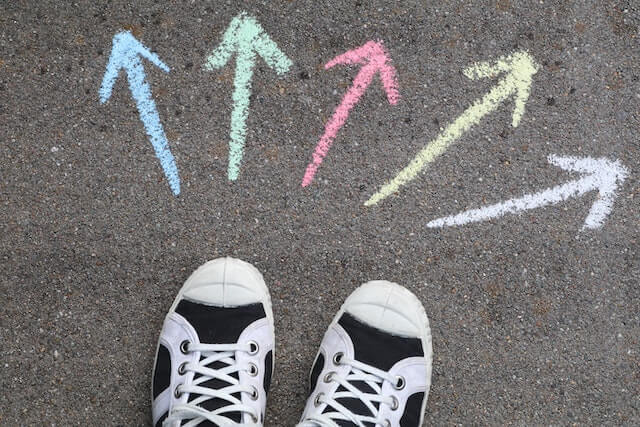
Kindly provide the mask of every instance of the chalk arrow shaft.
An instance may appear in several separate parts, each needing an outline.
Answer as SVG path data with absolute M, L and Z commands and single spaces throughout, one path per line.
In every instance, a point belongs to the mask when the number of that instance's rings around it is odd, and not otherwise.
M 628 171 L 617 161 L 613 162 L 603 158 L 599 159 L 550 156 L 549 162 L 564 169 L 588 174 L 579 179 L 536 193 L 476 209 L 472 209 L 456 215 L 440 218 L 430 222 L 426 225 L 431 228 L 464 225 L 469 223 L 483 221 L 509 214 L 517 213 L 536 208 L 557 204 L 571 197 L 578 197 L 595 190 L 599 191 L 598 199 L 593 204 L 585 221 L 583 229 L 592 229 L 601 227 L 612 209 L 617 187 L 622 184 L 628 175 Z
M 395 105 L 399 98 L 398 88 L 395 68 L 391 64 L 387 54 L 381 41 L 370 41 L 361 47 L 342 54 L 327 63 L 325 69 L 330 68 L 338 64 L 363 64 L 355 78 L 352 85 L 347 91 L 325 127 L 324 133 L 317 144 L 312 157 L 312 161 L 307 167 L 302 183 L 303 187 L 308 186 L 312 181 L 320 165 L 327 154 L 341 127 L 345 124 L 352 109 L 359 101 L 373 80 L 374 76 L 379 73 L 385 91 L 390 104 Z
M 482 118 L 494 111 L 504 102 L 512 96 L 516 96 L 516 105 L 514 109 L 512 125 L 517 127 L 524 112 L 525 103 L 529 96 L 532 77 L 537 71 L 538 67 L 530 56 L 524 52 L 519 52 L 508 57 L 499 59 L 494 66 L 480 64 L 465 70 L 465 74 L 470 78 L 488 77 L 493 76 L 502 71 L 509 70 L 508 74 L 491 90 L 479 100 L 475 102 L 441 133 L 433 140 L 426 145 L 397 176 L 387 183 L 365 203 L 366 207 L 376 204 L 396 191 L 414 179 L 431 163 L 442 154 L 457 140 L 474 126 L 481 122 Z
M 370 66 L 365 66 L 359 73 L 354 81 L 354 85 L 350 87 L 344 96 L 343 100 L 335 110 L 332 116 L 325 126 L 325 131 L 321 138 L 313 155 L 314 175 L 317 168 L 327 154 L 339 130 L 346 122 L 350 112 L 360 99 L 373 79 L 373 73 Z
M 234 83 L 234 91 L 232 95 L 233 107 L 231 118 L 231 124 L 229 148 L 228 180 L 236 180 L 239 174 L 246 138 L 246 123 L 249 111 L 252 78 L 256 60 L 258 55 L 272 68 L 279 74 L 285 73 L 292 65 L 291 60 L 283 53 L 255 19 L 243 12 L 234 18 L 225 32 L 222 41 L 207 59 L 204 65 L 204 69 L 211 71 L 225 66 L 234 54 L 237 53 Z
M 132 89 L 132 95 L 136 102 L 136 105 L 147 134 L 169 182 L 173 192 L 177 195 L 180 193 L 179 178 L 177 168 L 174 157 L 171 152 L 169 146 L 165 133 L 158 114 L 156 105 L 152 97 L 150 86 L 145 80 L 143 67 L 139 60 L 133 67 L 134 72 L 128 73 L 128 80 L 129 84 Z
M 176 196 L 180 193 L 180 181 L 175 160 L 172 154 L 152 96 L 151 88 L 147 82 L 143 65 L 140 59 L 141 56 L 146 58 L 168 73 L 169 69 L 155 54 L 151 52 L 138 41 L 128 32 L 122 32 L 114 35 L 112 51 L 99 92 L 101 103 L 106 102 L 110 97 L 120 69 L 124 69 L 127 74 L 127 79 L 132 96 L 135 102 L 146 132 L 154 149 L 156 155 L 160 162 L 171 189 Z
M 234 107 L 231 114 L 231 124 L 228 169 L 228 180 L 236 180 L 238 176 L 243 155 L 247 132 L 246 123 L 249 111 L 251 86 L 255 61 L 251 52 L 244 52 L 238 57 L 235 71 L 234 86 L 234 90 L 232 97 Z
M 447 150 L 450 145 L 480 121 L 487 111 L 492 111 L 497 108 L 504 99 L 510 94 L 506 92 L 510 82 L 505 78 L 500 84 L 483 97 L 481 101 L 474 104 L 469 108 L 441 133 L 436 139 L 432 141 L 420 151 L 404 169 L 391 181 L 383 186 L 370 200 L 366 202 L 366 206 L 375 204 L 415 178 L 426 166 Z

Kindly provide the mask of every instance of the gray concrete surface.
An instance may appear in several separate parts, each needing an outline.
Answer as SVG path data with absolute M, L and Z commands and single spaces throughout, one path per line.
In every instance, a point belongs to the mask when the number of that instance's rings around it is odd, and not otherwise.
M 383 278 L 405 284 L 422 299 L 433 325 L 434 369 L 426 422 L 430 425 L 479 424 L 640 425 L 640 274 L 639 227 L 640 7 L 636 1 L 325 1 L 234 1 L 114 2 L 13 1 L 0 3 L 0 425 L 148 425 L 150 376 L 158 330 L 177 290 L 193 269 L 208 259 L 230 254 L 253 263 L 264 273 L 272 294 L 277 330 L 277 363 L 266 425 L 285 426 L 296 423 L 306 398 L 308 369 L 326 326 L 348 293 L 364 281 Z M 508 102 L 455 144 L 418 179 L 377 207 L 365 208 L 363 202 L 398 171 L 437 133 L 496 83 L 490 80 L 470 81 L 460 72 L 465 66 L 509 53 L 524 48 L 544 67 L 535 76 L 526 112 L 518 129 L 509 126 L 513 103 Z M 435 230 L 424 227 L 429 220 L 567 182 L 572 176 L 547 164 L 548 154 L 618 158 L 630 172 L 602 229 L 579 232 L 596 192 L 556 205 L 465 227 Z M 218 43 L 230 20 L 243 10 L 256 17 L 295 65 L 281 78 L 261 63 L 255 73 L 247 145 L 240 178 L 234 184 L 225 180 L 234 63 L 214 74 L 200 69 L 207 55 Z M 139 119 L 123 75 L 107 105 L 98 104 L 98 91 L 116 31 L 129 29 L 173 69 L 168 75 L 146 63 L 145 69 L 182 178 L 182 194 L 176 198 L 171 193 Z M 324 72 L 324 62 L 371 39 L 383 39 L 397 68 L 402 100 L 392 108 L 376 80 L 356 107 L 310 187 L 302 189 L 301 178 L 324 126 L 358 69 L 342 66 Z

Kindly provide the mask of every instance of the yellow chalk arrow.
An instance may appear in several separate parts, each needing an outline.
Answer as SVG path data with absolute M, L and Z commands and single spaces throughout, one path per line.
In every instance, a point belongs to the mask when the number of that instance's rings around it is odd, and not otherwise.
M 532 83 L 532 77 L 540 68 L 533 58 L 526 51 L 520 51 L 490 62 L 481 62 L 464 69 L 465 76 L 473 80 L 490 77 L 495 77 L 502 73 L 507 73 L 498 84 L 486 95 L 472 104 L 467 110 L 452 123 L 435 139 L 422 149 L 414 159 L 392 180 L 386 184 L 366 202 L 365 206 L 374 205 L 396 191 L 402 186 L 414 179 L 423 169 L 437 157 L 446 151 L 449 146 L 475 125 L 479 123 L 483 117 L 497 109 L 501 103 L 515 95 L 515 108 L 513 113 L 512 126 L 517 127 L 525 111 L 525 104 L 529 97 Z

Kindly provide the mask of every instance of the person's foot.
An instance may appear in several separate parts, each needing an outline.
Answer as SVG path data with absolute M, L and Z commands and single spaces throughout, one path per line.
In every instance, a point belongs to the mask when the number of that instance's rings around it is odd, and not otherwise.
M 273 317 L 269 293 L 260 272 L 250 264 L 233 258 L 222 258 L 208 262 L 197 269 L 184 284 L 165 318 L 157 349 L 152 380 L 152 418 L 154 426 L 195 426 L 262 425 L 273 368 L 274 334 Z
M 362 285 L 349 296 L 327 330 L 310 374 L 310 394 L 299 427 L 331 426 L 386 427 L 421 427 L 426 405 L 431 379 L 432 346 L 429 322 L 423 306 L 416 296 L 402 286 L 387 281 L 373 281 Z

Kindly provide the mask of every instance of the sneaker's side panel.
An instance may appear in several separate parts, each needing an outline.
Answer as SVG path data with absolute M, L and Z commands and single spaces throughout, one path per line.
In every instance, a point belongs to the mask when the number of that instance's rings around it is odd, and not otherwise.
M 313 389 L 307 401 L 301 420 L 311 413 L 322 412 L 327 404 L 316 406 L 315 399 L 319 394 L 329 395 L 333 394 L 339 385 L 338 383 L 325 381 L 328 374 L 333 373 L 340 375 L 348 375 L 349 367 L 345 365 L 340 365 L 335 363 L 334 358 L 336 354 L 340 353 L 349 358 L 353 358 L 354 354 L 353 344 L 348 335 L 340 325 L 336 324 L 332 324 L 326 332 L 320 346 L 319 354 L 323 354 L 325 360 L 323 369 L 319 373 L 314 390 Z
M 246 328 L 240 336 L 238 340 L 239 343 L 255 342 L 258 346 L 257 354 L 253 355 L 243 352 L 239 352 L 235 355 L 239 364 L 254 364 L 258 369 L 257 375 L 253 376 L 244 371 L 239 372 L 239 379 L 242 384 L 246 384 L 255 387 L 259 392 L 258 399 L 254 400 L 247 394 L 242 394 L 242 403 L 255 409 L 256 413 L 261 414 L 261 420 L 264 420 L 264 410 L 266 406 L 268 390 L 264 389 L 266 369 L 267 357 L 269 353 L 273 354 L 274 346 L 274 338 L 273 331 L 270 326 L 267 319 L 263 318 L 253 323 Z M 245 413 L 245 418 L 243 422 L 248 423 L 250 418 Z M 273 358 L 271 358 L 271 371 L 273 371 Z
M 158 343 L 168 348 L 171 362 L 171 370 L 169 383 L 169 387 L 165 390 L 154 400 L 152 395 L 152 415 L 153 425 L 155 425 L 159 418 L 178 402 L 185 403 L 187 399 L 187 395 L 182 395 L 178 400 L 174 394 L 175 388 L 182 382 L 191 381 L 193 377 L 193 373 L 187 373 L 182 376 L 178 374 L 178 366 L 185 362 L 196 362 L 199 358 L 199 353 L 191 353 L 186 355 L 181 352 L 179 347 L 181 342 L 186 340 L 192 343 L 199 343 L 198 335 L 188 322 L 181 316 L 175 313 L 170 313 L 165 320 Z
M 390 420 L 392 426 L 401 426 L 400 421 L 406 411 L 406 405 L 409 398 L 416 393 L 423 393 L 423 399 L 426 403 L 426 397 L 429 386 L 427 383 L 428 377 L 428 366 L 423 357 L 413 357 L 402 360 L 395 365 L 388 372 L 395 377 L 402 377 L 405 381 L 404 386 L 399 390 L 389 383 L 385 382 L 382 388 L 382 394 L 395 396 L 398 400 L 399 406 L 396 410 L 392 410 L 388 405 L 382 405 L 380 415 L 381 418 Z M 412 427 L 420 427 L 424 414 L 424 409 L 418 413 L 411 414 L 411 418 L 420 422 Z

